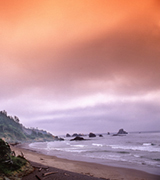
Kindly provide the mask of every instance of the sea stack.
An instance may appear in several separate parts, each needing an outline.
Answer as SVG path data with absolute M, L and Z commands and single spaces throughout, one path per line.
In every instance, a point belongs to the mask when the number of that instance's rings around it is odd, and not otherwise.
M 119 136 L 128 134 L 129 133 L 123 130 L 124 129 L 119 129 L 118 133 L 112 135 L 115 136 Z
M 123 134 L 128 134 L 128 132 L 127 132 L 122 129 L 120 129 L 117 134 L 119 135 L 120 133 L 120 135 Z
M 95 137 L 97 136 L 93 133 L 91 133 L 90 132 L 89 137 Z

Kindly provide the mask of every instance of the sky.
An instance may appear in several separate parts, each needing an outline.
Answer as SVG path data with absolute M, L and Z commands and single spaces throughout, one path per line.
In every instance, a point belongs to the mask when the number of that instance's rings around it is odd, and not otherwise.
M 99 133 L 116 132 L 121 128 L 129 132 L 134 131 L 147 131 L 160 130 L 160 10 L 160 0 L 84 0 L 26 0 L 0 0 L 0 110 L 6 110 L 9 115 L 19 117 L 21 123 L 27 127 L 37 127 L 48 131 L 56 135 L 70 133 Z

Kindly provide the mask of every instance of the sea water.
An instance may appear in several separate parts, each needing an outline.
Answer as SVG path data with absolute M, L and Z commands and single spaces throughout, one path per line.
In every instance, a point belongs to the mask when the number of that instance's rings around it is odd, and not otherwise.
M 56 156 L 62 158 L 81 161 L 92 162 L 107 165 L 123 167 L 141 170 L 154 174 L 160 174 L 160 133 L 155 133 L 130 133 L 124 136 L 116 136 L 104 134 L 102 138 L 97 135 L 97 136 L 93 138 L 89 138 L 88 136 L 84 136 L 84 138 L 89 140 L 81 141 L 69 141 L 74 138 L 64 138 L 64 141 L 44 142 L 36 142 L 29 145 L 31 149 L 35 150 L 44 154 Z

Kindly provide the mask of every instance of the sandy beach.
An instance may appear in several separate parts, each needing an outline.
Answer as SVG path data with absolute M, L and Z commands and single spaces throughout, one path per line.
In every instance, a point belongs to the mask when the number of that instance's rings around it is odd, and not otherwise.
M 114 167 L 93 163 L 69 160 L 55 157 L 56 156 L 50 156 L 38 153 L 34 151 L 17 146 L 11 147 L 11 148 L 14 152 L 15 151 L 16 155 L 23 153 L 25 158 L 30 161 L 33 166 L 35 167 L 35 171 L 31 174 L 23 178 L 24 180 L 31 179 L 29 180 L 41 178 L 42 179 L 64 179 L 68 180 L 75 179 L 79 179 L 94 180 L 98 179 L 119 180 L 160 180 L 160 176 L 151 174 L 145 172 L 132 169 L 123 168 L 119 167 Z M 50 172 L 54 172 L 55 173 L 44 177 L 41 175 L 45 173 L 46 169 Z M 41 169 L 41 171 L 38 170 Z

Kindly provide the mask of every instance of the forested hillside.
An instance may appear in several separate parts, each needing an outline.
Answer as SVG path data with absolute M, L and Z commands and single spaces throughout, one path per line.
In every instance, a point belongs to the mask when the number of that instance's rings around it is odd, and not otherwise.
M 55 137 L 51 134 L 43 130 L 40 130 L 32 128 L 32 129 L 24 127 L 22 124 L 20 124 L 19 118 L 15 116 L 14 117 L 10 116 L 8 116 L 6 111 L 0 111 L 0 138 L 2 138 L 6 141 L 8 142 L 25 141 L 50 141 L 55 139 Z

